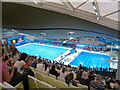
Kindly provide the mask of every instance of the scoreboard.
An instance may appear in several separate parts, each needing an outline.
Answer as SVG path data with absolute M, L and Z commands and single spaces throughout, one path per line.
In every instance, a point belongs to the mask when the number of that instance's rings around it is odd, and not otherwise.
M 25 37 L 27 36 L 23 35 L 21 36 L 20 36 L 12 38 L 7 38 L 8 45 L 16 44 L 15 45 L 21 44 L 25 41 Z

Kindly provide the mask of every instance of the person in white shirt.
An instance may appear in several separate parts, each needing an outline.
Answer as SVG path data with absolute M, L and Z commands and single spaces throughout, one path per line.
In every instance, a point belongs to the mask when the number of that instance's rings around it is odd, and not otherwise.
M 43 61 L 39 61 L 39 63 L 37 65 L 37 69 L 40 71 L 44 71 L 44 68 Z
M 65 78 L 65 77 L 67 74 L 66 70 L 64 69 L 66 68 L 62 68 L 60 71 L 60 76 L 58 77 L 64 78 Z
M 19 58 L 18 61 L 15 62 L 14 66 L 17 67 L 17 70 L 19 73 L 22 67 L 24 68 L 25 64 L 25 61 L 28 55 L 26 53 L 22 53 L 20 56 L 20 60 Z

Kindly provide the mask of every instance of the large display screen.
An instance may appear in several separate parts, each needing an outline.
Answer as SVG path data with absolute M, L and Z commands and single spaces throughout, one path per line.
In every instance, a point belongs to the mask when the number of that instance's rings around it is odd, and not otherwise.
M 17 39 L 13 39 L 12 41 L 11 39 L 11 43 L 17 43 Z

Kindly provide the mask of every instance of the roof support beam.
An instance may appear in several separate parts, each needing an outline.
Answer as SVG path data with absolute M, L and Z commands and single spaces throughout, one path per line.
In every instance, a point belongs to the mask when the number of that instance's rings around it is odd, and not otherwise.
M 89 1 L 90 0 L 87 0 L 75 8 L 75 11 L 77 9 Z
M 61 1 L 68 10 L 73 11 L 74 11 L 74 8 L 71 3 L 67 0 L 61 0 Z
M 97 2 L 97 0 L 92 0 L 93 7 L 95 11 L 96 17 L 97 15 L 97 19 L 100 19 L 100 13 L 99 8 Z
M 105 15 L 103 16 L 108 16 L 114 14 L 118 12 L 120 12 L 120 10 L 116 10 L 118 11 L 115 11 Z

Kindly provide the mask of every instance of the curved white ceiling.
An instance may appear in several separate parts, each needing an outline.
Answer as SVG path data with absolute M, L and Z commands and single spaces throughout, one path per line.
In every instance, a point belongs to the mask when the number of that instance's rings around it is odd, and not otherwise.
M 39 8 L 42 8 L 58 12 L 62 13 L 76 17 L 80 18 L 96 23 L 109 27 L 114 29 L 119 30 L 118 27 L 119 22 L 120 24 L 118 17 L 120 10 L 119 6 L 120 2 L 119 2 L 120 0 L 25 0 L 27 1 L 21 0 L 2 0 L 5 2 L 9 1 L 27 5 Z M 22 2 L 23 1 L 25 2 Z

